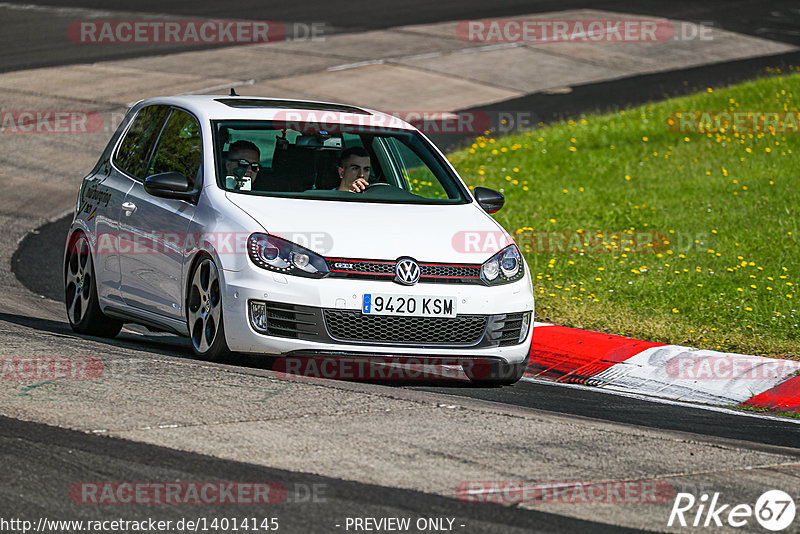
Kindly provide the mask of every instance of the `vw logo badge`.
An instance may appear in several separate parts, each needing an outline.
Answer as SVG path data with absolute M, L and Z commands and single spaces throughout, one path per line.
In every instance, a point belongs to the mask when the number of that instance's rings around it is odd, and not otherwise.
M 421 273 L 420 267 L 415 260 L 408 258 L 404 258 L 397 261 L 395 269 L 395 281 L 404 285 L 411 285 L 416 284 L 419 280 Z

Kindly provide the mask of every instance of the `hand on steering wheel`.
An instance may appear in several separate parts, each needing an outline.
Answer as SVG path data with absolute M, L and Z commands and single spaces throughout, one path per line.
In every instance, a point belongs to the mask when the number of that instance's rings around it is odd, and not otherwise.
M 385 182 L 375 182 L 377 183 L 368 184 L 364 190 L 365 191 L 378 186 L 387 186 L 391 185 Z
M 358 178 L 353 182 L 351 187 L 350 192 L 360 193 L 364 191 L 370 187 L 370 186 L 367 180 L 363 178 Z

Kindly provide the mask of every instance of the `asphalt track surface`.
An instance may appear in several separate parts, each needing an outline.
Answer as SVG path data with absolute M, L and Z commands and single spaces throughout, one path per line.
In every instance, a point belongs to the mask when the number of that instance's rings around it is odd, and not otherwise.
M 236 2 L 183 0 L 167 2 L 160 1 L 48 0 L 41 3 L 24 1 L 0 2 L 0 14 L 5 19 L 0 34 L 0 72 L 49 66 L 138 57 L 215 47 L 220 45 L 157 44 L 139 45 L 130 44 L 103 46 L 65 42 L 64 37 L 70 22 L 99 19 L 132 20 L 173 17 L 177 19 L 236 19 L 308 24 L 322 21 L 328 34 L 385 29 L 391 27 L 456 20 L 490 18 L 574 9 L 591 9 L 623 12 L 712 24 L 723 29 L 789 43 L 800 44 L 800 8 L 794 0 L 756 1 L 752 0 L 666 1 L 602 0 L 591 2 L 576 0 L 444 0 L 433 2 L 426 0 L 390 1 L 360 0 L 308 0 L 297 2 L 249 0 Z M 125 19 L 120 14 L 131 14 Z
M 792 447 L 800 447 L 800 424 L 720 413 L 662 404 L 579 389 L 562 388 L 545 384 L 522 383 L 510 388 L 433 388 L 434 391 L 637 425 L 697 433 L 710 436 Z M 568 94 L 535 94 L 481 108 L 485 111 L 531 110 L 543 123 L 599 109 L 610 109 L 692 91 L 700 87 L 744 80 L 762 74 L 766 66 L 783 66 L 800 63 L 800 53 L 788 53 L 766 59 L 760 58 L 580 86 Z M 320 3 L 313 8 L 306 3 L 302 7 L 256 2 L 238 4 L 224 10 L 230 17 L 270 18 L 274 20 L 303 20 L 312 12 L 315 19 L 353 31 L 381 27 L 382 20 L 391 20 L 394 25 L 507 15 L 578 7 L 580 2 L 500 2 L 490 8 L 479 2 L 458 3 L 458 10 L 449 2 L 430 4 L 405 4 L 394 14 L 392 4 L 382 5 L 380 18 L 372 4 L 356 1 L 339 10 L 338 4 Z M 775 2 L 769 12 L 759 2 L 706 2 L 700 7 L 694 2 L 661 2 L 632 7 L 631 2 L 601 2 L 591 5 L 593 9 L 625 10 L 695 20 L 711 20 L 724 28 L 770 37 L 788 42 L 800 42 L 800 30 L 793 32 L 791 28 L 800 28 L 800 9 L 791 7 L 789 2 Z M 35 293 L 60 301 L 62 290 L 60 276 L 63 245 L 71 217 L 66 217 L 39 229 L 25 239 L 12 260 L 12 269 L 23 284 Z M 216 17 L 223 15 L 218 4 L 178 2 L 167 5 L 146 2 L 136 4 L 138 11 Z M 53 1 L 52 5 L 126 10 L 133 7 L 124 2 L 114 3 Z M 440 144 L 451 145 L 458 141 L 450 137 L 443 137 Z M 70 58 L 54 58 L 65 64 Z
M 134 442 L 19 421 L 0 416 L 0 447 L 10 482 L 0 488 L 3 507 L 17 517 L 38 518 L 45 517 L 74 520 L 142 520 L 150 517 L 160 521 L 205 518 L 260 518 L 275 517 L 279 519 L 279 532 L 324 532 L 343 531 L 346 517 L 408 517 L 414 522 L 419 518 L 453 518 L 456 531 L 460 525 L 474 533 L 497 532 L 519 533 L 532 532 L 640 532 L 633 530 L 541 512 L 488 503 L 477 504 L 424 493 L 359 483 L 241 463 Z M 64 497 L 77 480 L 101 479 L 107 472 L 131 481 L 201 482 L 222 480 L 234 482 L 268 481 L 282 485 L 286 492 L 284 501 L 273 504 L 182 504 L 145 504 L 134 507 L 110 504 L 95 506 L 66 501 Z
M 455 517 L 476 532 L 627 532 L 623 529 L 540 512 L 487 504 L 480 506 L 438 496 L 283 471 L 100 436 L 96 436 L 0 417 L 0 450 L 12 482 L 0 488 L 4 507 L 22 516 L 96 519 L 120 517 L 118 508 L 76 506 L 63 500 L 64 491 L 77 479 L 116 473 L 123 480 L 273 480 L 287 484 L 325 484 L 327 499 L 310 507 L 307 502 L 286 502 L 274 508 L 286 532 L 313 531 L 349 516 L 398 517 Z M 186 17 L 326 22 L 333 32 L 358 31 L 401 25 L 590 7 L 713 23 L 725 29 L 800 45 L 800 11 L 792 1 L 763 2 L 696 1 L 639 3 L 626 1 L 592 3 L 564 1 L 466 1 L 378 3 L 361 0 L 346 2 L 240 2 L 235 5 L 219 2 L 90 2 L 50 0 L 50 6 L 167 14 Z M 776 446 L 800 450 L 800 425 L 795 422 L 722 413 L 542 383 L 521 382 L 512 387 L 492 388 L 428 384 L 415 387 L 445 395 L 465 396 L 540 410 L 702 435 L 723 441 L 733 440 L 755 449 Z M 763 73 L 765 67 L 800 63 L 800 54 L 771 57 L 577 87 L 566 95 L 533 95 L 495 105 L 497 110 L 531 110 L 545 122 L 597 109 L 609 109 L 688 92 L 696 88 L 741 80 Z M 64 46 L 55 32 L 32 31 L 38 26 L 61 25 L 80 18 L 81 13 L 45 10 L 35 13 L 0 6 L 0 10 L 15 13 L 19 24 L 0 34 L 0 72 L 43 66 L 69 64 L 185 51 L 188 46 L 112 47 Z M 20 281 L 35 293 L 61 301 L 60 277 L 63 242 L 69 222 L 67 217 L 41 228 L 26 238 L 11 263 Z M 195 516 L 232 517 L 230 506 L 151 506 L 126 513 L 127 518 L 152 516 L 163 520 Z M 146 346 L 150 351 L 191 359 L 191 353 L 185 341 L 171 336 L 124 336 L 108 344 Z M 72 336 L 67 324 L 1 313 L 0 319 Z M 238 517 L 269 514 L 269 510 L 236 508 Z M 243 357 L 234 363 L 261 368 L 270 363 Z M 449 137 L 439 141 L 450 146 L 457 141 Z
M 649 401 L 641 399 L 610 394 L 588 388 L 572 388 L 546 383 L 520 382 L 512 387 L 492 388 L 471 387 L 469 383 L 456 385 L 429 384 L 412 387 L 447 395 L 464 396 L 518 406 L 647 427 L 694 433 L 717 438 L 746 441 L 754 444 L 783 446 L 800 449 L 800 422 L 741 415 Z M 61 301 L 61 253 L 71 218 L 66 217 L 42 227 L 24 239 L 12 260 L 14 270 L 18 278 L 35 293 Z M 152 351 L 192 358 L 191 351 L 187 342 L 176 336 L 145 336 Z M 72 333 L 66 324 L 0 315 L 0 319 L 20 322 L 26 325 L 68 335 Z M 271 360 L 240 356 L 230 363 L 259 368 L 270 368 Z M 125 339 L 108 343 L 137 343 L 139 339 Z M 405 384 L 390 384 L 386 387 L 409 387 Z

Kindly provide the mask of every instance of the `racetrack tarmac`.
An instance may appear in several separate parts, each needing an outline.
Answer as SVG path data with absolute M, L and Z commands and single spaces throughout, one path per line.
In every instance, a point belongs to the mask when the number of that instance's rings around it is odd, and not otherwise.
M 709 437 L 739 440 L 756 444 L 775 445 L 800 449 L 800 420 L 767 418 L 732 412 L 713 411 L 682 405 L 664 403 L 638 398 L 615 395 L 585 387 L 568 387 L 542 382 L 521 382 L 512 387 L 494 388 L 478 388 L 463 384 L 454 388 L 452 384 L 411 387 L 447 395 L 463 396 L 517 406 L 654 428 L 693 433 Z M 72 219 L 68 216 L 38 229 L 38 233 L 28 235 L 22 242 L 12 260 L 15 274 L 32 292 L 57 301 L 61 295 L 60 265 L 61 261 L 59 252 L 63 249 L 65 235 Z M 159 353 L 170 354 L 180 347 L 182 357 L 192 358 L 187 342 L 176 336 L 146 336 L 132 339 L 129 335 L 124 343 L 146 343 Z M 270 369 L 271 361 L 243 356 L 236 359 L 235 364 Z M 54 329 L 69 334 L 64 323 L 40 323 L 43 328 Z M 390 387 L 404 387 L 406 384 L 390 384 Z M 26 322 L 32 325 L 37 322 L 31 318 Z
M 345 531 L 347 518 L 409 517 L 414 524 L 419 518 L 447 518 L 453 520 L 454 530 L 478 533 L 500 532 L 517 533 L 540 532 L 635 532 L 639 530 L 621 528 L 534 510 L 528 510 L 491 503 L 476 504 L 428 494 L 263 467 L 124 440 L 86 434 L 44 425 L 19 421 L 0 416 L 0 444 L 6 468 L 0 478 L 3 515 L 32 520 L 35 524 L 38 518 L 66 520 L 145 520 L 152 517 L 160 521 L 200 520 L 256 518 L 259 526 L 265 518 L 277 518 L 280 531 L 295 532 Z M 252 493 L 233 505 L 188 497 L 185 504 L 154 504 L 133 498 L 131 503 L 117 502 L 128 497 L 126 493 L 103 494 L 93 491 L 76 492 L 74 486 L 99 480 L 124 482 L 151 481 L 175 481 L 194 482 L 225 481 L 245 484 L 257 481 L 285 490 L 285 498 L 278 497 L 272 502 L 251 504 Z M 210 528 L 218 532 L 234 529 Z

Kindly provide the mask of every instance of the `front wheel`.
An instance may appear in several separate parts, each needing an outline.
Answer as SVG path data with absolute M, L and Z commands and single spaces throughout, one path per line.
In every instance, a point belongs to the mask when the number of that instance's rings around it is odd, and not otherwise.
M 198 358 L 208 361 L 221 361 L 229 355 L 230 351 L 225 340 L 223 321 L 222 300 L 219 275 L 217 268 L 212 258 L 206 256 L 201 259 L 193 270 L 187 301 L 187 322 L 194 353 Z
M 468 365 L 464 365 L 463 369 L 470 381 L 478 385 L 487 386 L 497 386 L 510 385 L 514 384 L 520 380 L 524 374 L 528 363 L 528 357 L 523 362 L 511 364 L 500 361 L 481 361 Z
M 64 269 L 65 303 L 69 322 L 73 331 L 81 334 L 112 338 L 118 334 L 122 327 L 123 323 L 104 315 L 99 306 L 96 281 L 90 245 L 85 234 L 81 233 L 72 240 L 67 252 Z

